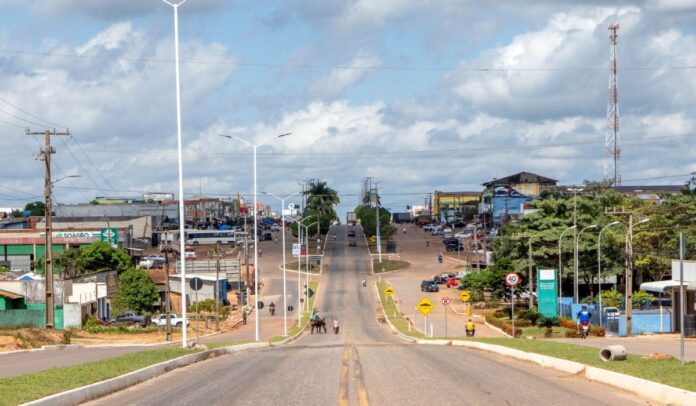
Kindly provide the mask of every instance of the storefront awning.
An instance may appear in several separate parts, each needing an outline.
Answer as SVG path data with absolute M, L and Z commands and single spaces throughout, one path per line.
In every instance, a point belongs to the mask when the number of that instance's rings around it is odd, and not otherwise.
M 650 292 L 663 293 L 674 289 L 678 289 L 680 285 L 680 281 L 670 280 L 664 281 L 657 281 L 641 283 L 640 288 L 642 290 Z M 685 288 L 689 290 L 693 290 L 695 284 L 685 281 Z

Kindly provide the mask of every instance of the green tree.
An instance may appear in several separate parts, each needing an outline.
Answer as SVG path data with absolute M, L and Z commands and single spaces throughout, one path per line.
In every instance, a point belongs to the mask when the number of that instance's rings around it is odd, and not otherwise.
M 376 214 L 377 210 L 373 207 L 372 207 L 362 205 L 355 208 L 356 217 L 359 221 L 365 233 L 368 238 L 376 235 Z M 380 227 L 380 232 L 382 239 L 390 239 L 396 231 L 396 229 L 391 223 L 391 214 L 387 209 L 380 207 L 379 211 Z
M 313 220 L 308 223 L 312 223 L 319 219 L 320 225 L 320 230 L 321 234 L 327 233 L 332 221 L 339 219 L 333 207 L 341 202 L 336 191 L 327 186 L 327 182 L 319 180 L 314 180 L 309 184 L 309 189 L 304 192 L 306 199 L 306 205 L 303 213 L 303 217 L 309 216 L 313 216 Z M 309 228 L 309 234 L 313 235 L 317 233 L 317 228 L 314 226 Z M 293 225 L 293 232 L 296 236 L 296 225 Z
M 45 214 L 45 205 L 44 203 L 39 201 L 34 201 L 36 202 L 29 203 L 25 206 L 24 210 L 26 211 L 30 211 L 31 212 L 30 216 L 44 216 Z
M 106 242 L 94 242 L 88 246 L 80 247 L 79 248 L 73 247 L 55 255 L 54 259 L 56 266 L 60 269 L 61 275 L 65 278 L 71 278 L 77 276 L 105 271 L 117 271 L 119 274 L 127 270 L 131 267 L 131 258 L 125 250 L 112 248 L 110 244 Z
M 131 310 L 141 312 L 150 312 L 154 303 L 159 299 L 159 290 L 148 274 L 141 270 L 136 268 L 130 268 L 119 275 L 119 286 L 117 294 L 118 301 L 125 307 Z
M 24 214 L 22 210 L 15 209 L 14 211 L 13 209 L 10 216 L 13 218 L 21 218 L 25 215 Z

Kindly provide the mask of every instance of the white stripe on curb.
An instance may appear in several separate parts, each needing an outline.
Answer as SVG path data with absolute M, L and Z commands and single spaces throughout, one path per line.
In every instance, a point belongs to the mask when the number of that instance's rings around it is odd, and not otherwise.
M 214 357 L 245 350 L 269 347 L 267 342 L 250 343 L 210 350 L 188 355 L 153 365 L 116 377 L 42 398 L 25 404 L 33 406 L 38 405 L 71 405 L 80 404 L 127 388 L 166 373 L 172 370 Z
M 642 397 L 670 405 L 696 405 L 696 393 L 655 382 L 591 366 L 585 367 L 585 377 L 590 380 L 605 383 L 611 382 L 611 385 L 637 394 Z

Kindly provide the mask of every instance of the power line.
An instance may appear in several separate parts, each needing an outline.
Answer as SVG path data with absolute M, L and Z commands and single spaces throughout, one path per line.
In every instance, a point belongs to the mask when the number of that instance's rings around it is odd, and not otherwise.
M 98 173 L 101 177 L 111 189 L 115 189 L 114 188 L 102 172 L 93 162 L 90 157 L 86 153 L 79 142 L 77 140 L 74 136 L 70 136 L 73 141 L 78 147 L 87 160 L 91 165 Z
M 67 127 L 60 125 L 57 124 L 32 114 L 26 111 L 20 107 L 8 101 L 4 98 L 0 97 L 0 101 L 1 101 L 13 107 L 19 111 L 33 118 L 41 121 L 53 126 L 61 128 L 66 128 L 67 130 Z
M 22 126 L 17 124 L 15 124 L 0 120 L 0 124 L 1 124 L 26 130 L 27 127 L 26 126 Z
M 99 188 L 99 184 L 95 181 L 86 169 L 82 164 L 81 162 L 75 155 L 64 140 L 61 137 L 60 140 L 64 146 L 65 148 L 73 158 L 85 174 L 93 184 Z M 106 190 L 102 188 L 98 190 L 100 190 L 104 192 L 106 192 Z
M 569 71 L 605 71 L 607 66 L 550 66 L 528 67 L 508 67 L 474 66 L 443 67 L 433 66 L 375 65 L 354 66 L 322 64 L 292 64 L 257 62 L 223 61 L 201 60 L 190 59 L 179 61 L 183 64 L 226 65 L 244 67 L 275 68 L 282 69 L 325 69 L 371 71 L 421 71 L 444 72 L 538 72 Z M 43 57 L 57 57 L 77 59 L 111 60 L 138 62 L 174 63 L 174 59 L 162 58 L 136 58 L 72 54 L 47 51 L 34 51 L 2 49 L 0 53 L 7 54 Z M 628 66 L 620 68 L 621 71 L 654 71 L 677 70 L 696 70 L 696 65 L 664 65 L 662 66 Z
M 0 109 L 0 112 L 8 115 L 14 118 L 18 119 L 27 123 L 39 126 L 40 127 L 47 128 L 51 127 L 45 124 L 36 122 L 34 121 L 28 120 L 5 110 Z

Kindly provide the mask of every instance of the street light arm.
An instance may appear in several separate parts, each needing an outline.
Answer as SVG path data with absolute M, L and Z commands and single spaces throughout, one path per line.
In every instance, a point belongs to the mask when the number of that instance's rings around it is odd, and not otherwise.
M 184 4 L 187 0 L 183 0 L 179 3 L 173 3 L 167 0 L 161 0 L 165 3 L 173 7 L 178 7 Z
M 255 147 L 255 145 L 241 138 L 234 136 L 227 135 L 223 134 L 219 134 L 219 136 L 239 141 L 245 144 L 250 147 Z
M 276 135 L 268 138 L 256 144 L 256 147 L 261 146 L 273 140 L 273 139 L 280 138 L 291 135 L 293 133 L 291 132 L 287 133 L 285 133 Z

